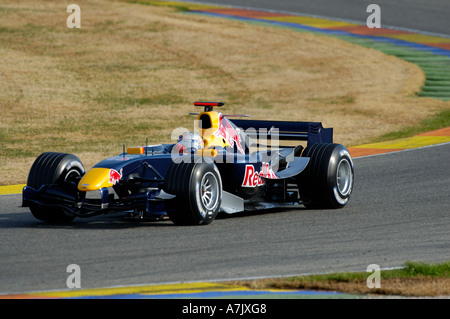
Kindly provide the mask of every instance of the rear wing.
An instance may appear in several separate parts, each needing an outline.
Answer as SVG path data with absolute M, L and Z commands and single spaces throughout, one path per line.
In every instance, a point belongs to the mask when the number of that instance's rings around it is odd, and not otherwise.
M 323 128 L 322 123 L 320 122 L 305 122 L 283 121 L 244 120 L 234 119 L 230 120 L 230 121 L 240 128 L 246 131 L 245 133 L 250 137 L 258 139 L 261 129 L 265 130 L 266 138 L 278 134 L 278 140 L 292 141 L 297 140 L 305 141 L 309 144 L 322 143 L 333 143 L 333 128 Z M 255 130 L 248 130 L 252 128 Z

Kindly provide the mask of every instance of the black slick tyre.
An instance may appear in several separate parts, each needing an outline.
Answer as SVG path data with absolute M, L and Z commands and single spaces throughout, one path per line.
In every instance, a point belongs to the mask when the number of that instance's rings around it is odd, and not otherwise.
M 86 172 L 79 158 L 71 154 L 51 152 L 46 152 L 37 157 L 31 168 L 28 176 L 27 185 L 37 190 L 44 185 L 52 184 L 57 185 L 67 192 L 74 192 L 76 188 L 75 182 Z M 34 204 L 30 204 L 30 210 L 34 217 L 40 220 L 53 223 L 64 223 L 72 221 L 76 216 L 66 213 L 64 209 L 59 207 L 47 207 Z
M 310 161 L 307 167 L 298 177 L 298 182 L 300 197 L 304 205 L 308 208 L 341 208 L 347 205 L 353 189 L 354 179 L 354 166 L 350 155 L 346 147 L 340 144 L 314 144 L 306 148 L 302 153 L 302 157 L 310 157 Z
M 176 197 L 166 203 L 167 207 L 167 213 L 171 221 L 177 225 L 203 225 L 210 224 L 216 217 L 221 205 L 222 195 L 222 182 L 219 171 L 214 163 L 172 163 L 166 175 L 164 185 L 164 191 L 170 194 L 176 195 Z

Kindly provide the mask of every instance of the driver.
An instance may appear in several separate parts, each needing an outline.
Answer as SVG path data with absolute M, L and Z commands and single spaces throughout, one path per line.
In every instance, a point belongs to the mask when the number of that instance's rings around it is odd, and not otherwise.
M 186 132 L 179 136 L 179 137 L 177 142 L 174 147 L 176 152 L 180 155 L 182 155 L 195 154 L 199 149 L 203 149 L 204 147 L 204 142 L 200 135 L 196 133 L 188 132 Z

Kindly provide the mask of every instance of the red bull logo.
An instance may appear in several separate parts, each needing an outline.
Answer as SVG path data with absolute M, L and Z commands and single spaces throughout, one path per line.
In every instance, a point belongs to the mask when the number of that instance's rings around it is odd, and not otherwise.
M 263 161 L 262 165 L 262 169 L 260 173 L 260 176 L 271 179 L 279 179 L 270 167 L 269 163 L 264 163 Z
M 119 182 L 122 177 L 123 171 L 122 167 L 119 172 L 113 169 L 110 169 L 109 174 L 109 183 L 113 184 L 114 185 Z
M 253 165 L 246 165 L 245 172 L 244 181 L 243 179 L 242 187 L 255 187 L 264 185 L 264 179 L 262 178 L 278 179 L 278 178 L 270 167 L 269 163 L 262 163 L 262 168 L 260 172 L 255 171 L 255 169 Z
M 221 114 L 220 115 L 219 125 L 218 129 L 212 134 L 216 137 L 219 137 L 225 139 L 231 147 L 234 147 L 235 143 L 237 148 L 240 153 L 244 154 L 244 151 L 241 144 L 241 139 L 239 133 L 238 128 L 235 129 L 231 123 Z

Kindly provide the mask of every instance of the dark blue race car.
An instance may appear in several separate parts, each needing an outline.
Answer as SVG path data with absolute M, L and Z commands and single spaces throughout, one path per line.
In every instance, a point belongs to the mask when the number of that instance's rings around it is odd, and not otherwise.
M 172 144 L 148 145 L 124 149 L 123 153 L 101 161 L 87 172 L 79 159 L 71 154 L 48 152 L 41 154 L 34 162 L 29 173 L 27 185 L 23 190 L 23 206 L 28 207 L 37 219 L 49 222 L 68 222 L 77 217 L 88 217 L 100 214 L 123 212 L 137 218 L 159 220 L 167 217 L 177 225 L 202 225 L 211 223 L 220 211 L 229 214 L 251 210 L 303 205 L 309 208 L 342 208 L 347 204 L 353 188 L 354 170 L 352 159 L 346 147 L 340 144 L 334 144 L 332 128 L 323 128 L 320 122 L 265 121 L 240 119 L 224 115 L 214 110 L 224 104 L 219 102 L 195 102 L 196 106 L 204 108 L 197 116 L 194 132 L 180 132 L 177 142 Z M 292 144 L 292 141 L 304 141 L 304 145 L 284 146 L 280 144 Z

